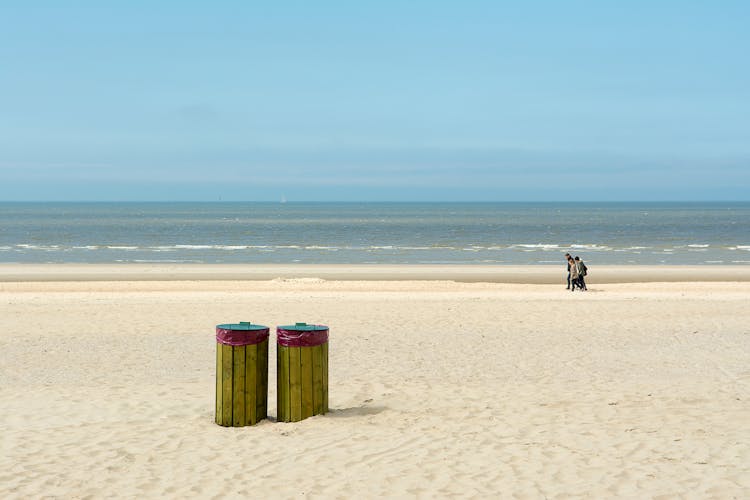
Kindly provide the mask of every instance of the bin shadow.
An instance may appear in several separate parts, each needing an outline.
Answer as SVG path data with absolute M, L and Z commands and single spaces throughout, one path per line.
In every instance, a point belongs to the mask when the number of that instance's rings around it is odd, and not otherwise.
M 316 415 L 317 417 L 332 418 L 356 418 L 378 414 L 387 409 L 387 407 L 381 406 L 358 406 L 360 407 L 340 408 L 329 408 L 327 413 L 320 415 Z M 274 423 L 278 422 L 277 415 L 268 415 L 264 420 Z
M 329 408 L 329 412 L 324 416 L 334 418 L 355 418 L 373 415 L 377 415 L 388 408 L 384 406 L 375 406 L 363 405 L 363 406 L 344 408 Z

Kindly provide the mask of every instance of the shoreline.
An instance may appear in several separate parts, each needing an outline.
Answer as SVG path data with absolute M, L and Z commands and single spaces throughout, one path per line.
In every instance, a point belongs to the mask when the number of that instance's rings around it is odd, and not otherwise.
M 0 282 L 44 282 L 129 281 L 265 281 L 277 279 L 317 279 L 329 281 L 451 281 L 469 283 L 548 284 L 565 283 L 564 264 L 544 266 L 486 265 L 303 264 L 66 264 L 4 264 L 0 265 Z M 592 267 L 586 279 L 590 283 L 602 284 L 619 283 L 690 282 L 750 282 L 750 265 L 605 265 Z

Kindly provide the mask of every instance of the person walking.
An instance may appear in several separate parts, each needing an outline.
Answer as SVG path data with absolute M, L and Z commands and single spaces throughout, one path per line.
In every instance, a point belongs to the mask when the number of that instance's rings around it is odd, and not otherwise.
M 579 276 L 578 270 L 576 264 L 574 260 L 571 256 L 568 256 L 568 264 L 569 268 L 571 285 L 570 289 L 572 293 L 575 289 L 575 287 L 579 284 L 578 280 Z
M 582 260 L 577 255 L 574 260 L 575 265 L 578 276 L 578 285 L 581 290 L 586 292 L 587 288 L 584 278 L 587 274 L 587 268 Z
M 567 273 L 568 271 L 567 278 L 567 286 L 566 290 L 571 288 L 571 266 L 570 261 L 571 255 L 568 253 L 566 253 L 565 256 L 567 264 Z

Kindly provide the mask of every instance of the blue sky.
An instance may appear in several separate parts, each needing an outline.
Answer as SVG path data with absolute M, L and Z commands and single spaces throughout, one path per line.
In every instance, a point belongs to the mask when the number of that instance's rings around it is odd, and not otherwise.
M 358 2 L 16 1 L 0 2 L 0 200 L 279 200 L 444 200 L 448 201 L 705 200 L 750 200 L 750 2 L 630 1 L 479 2 L 401 1 Z

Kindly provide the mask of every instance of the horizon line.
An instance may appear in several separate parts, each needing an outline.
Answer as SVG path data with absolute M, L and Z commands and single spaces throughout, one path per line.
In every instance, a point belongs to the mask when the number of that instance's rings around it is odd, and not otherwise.
M 268 200 L 243 200 L 239 199 L 221 200 L 137 200 L 120 199 L 116 200 L 0 200 L 0 203 L 208 203 L 253 203 L 276 204 L 323 203 L 447 203 L 478 204 L 501 203 L 635 203 L 750 203 L 750 199 L 713 199 L 709 200 L 691 199 L 665 199 L 631 200 L 624 199 L 612 200 L 580 200 L 576 201 L 568 200 L 291 200 L 280 201 Z

